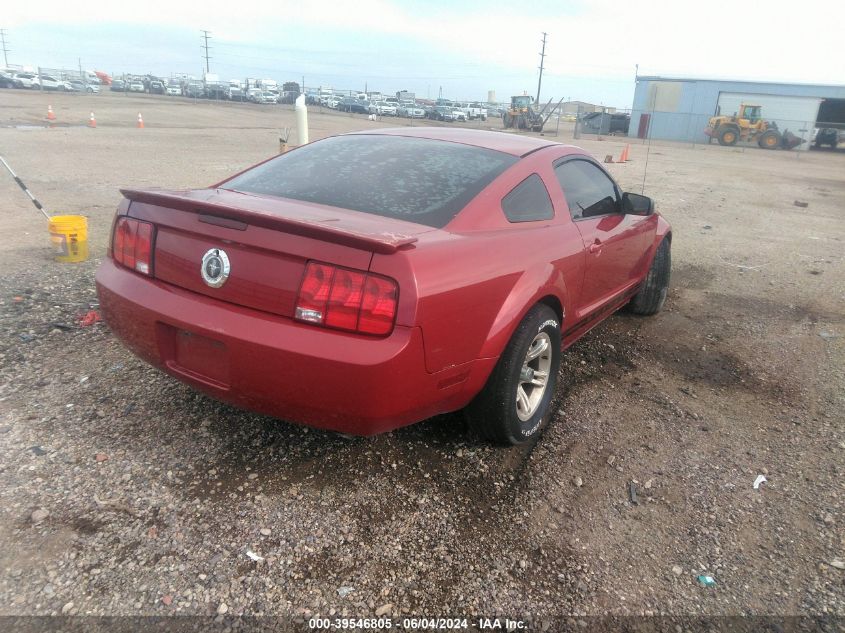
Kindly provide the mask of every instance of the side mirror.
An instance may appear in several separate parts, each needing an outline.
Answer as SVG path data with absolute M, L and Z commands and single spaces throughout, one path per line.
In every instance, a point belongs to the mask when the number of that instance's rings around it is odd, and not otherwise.
M 622 205 L 624 214 L 629 214 L 647 216 L 653 214 L 655 210 L 654 201 L 649 197 L 637 194 L 625 192 L 622 197 Z

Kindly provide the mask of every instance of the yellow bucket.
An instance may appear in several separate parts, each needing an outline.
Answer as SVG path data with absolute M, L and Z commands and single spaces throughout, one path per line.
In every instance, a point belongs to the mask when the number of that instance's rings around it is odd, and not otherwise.
M 82 262 L 88 258 L 87 227 L 87 217 L 78 215 L 57 215 L 50 218 L 49 227 L 50 237 L 56 260 L 60 262 Z

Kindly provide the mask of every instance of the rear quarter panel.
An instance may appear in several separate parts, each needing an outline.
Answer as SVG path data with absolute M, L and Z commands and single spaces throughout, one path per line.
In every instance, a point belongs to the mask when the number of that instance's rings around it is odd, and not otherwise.
M 573 308 L 583 281 L 584 254 L 583 243 L 562 200 L 554 195 L 552 163 L 565 146 L 556 146 L 555 154 L 542 150 L 514 165 L 483 191 L 443 230 L 421 236 L 418 243 L 393 255 L 374 255 L 371 270 L 392 276 L 400 283 L 400 307 L 397 322 L 422 327 L 427 371 L 435 372 L 480 358 L 498 357 L 525 313 L 543 297 L 554 297 L 563 309 L 563 321 Z M 532 173 L 538 173 L 546 183 L 555 211 L 554 219 L 510 224 L 501 209 L 501 198 Z

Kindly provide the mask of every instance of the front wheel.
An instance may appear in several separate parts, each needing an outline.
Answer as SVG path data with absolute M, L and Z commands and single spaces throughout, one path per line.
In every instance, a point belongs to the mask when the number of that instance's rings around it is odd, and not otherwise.
M 665 237 L 658 247 L 647 275 L 639 290 L 629 303 L 629 308 L 632 313 L 643 315 L 654 315 L 663 307 L 668 291 L 671 269 L 671 251 L 669 239 Z
M 771 129 L 769 129 L 761 135 L 758 141 L 759 147 L 765 149 L 777 149 L 781 144 L 782 137 L 778 131 Z
M 561 334 L 559 319 L 556 313 L 546 305 L 538 304 L 531 309 L 520 323 L 506 347 L 483 389 L 466 410 L 470 425 L 479 434 L 494 443 L 516 445 L 523 444 L 536 437 L 546 425 L 550 417 L 548 413 L 555 389 L 560 362 Z

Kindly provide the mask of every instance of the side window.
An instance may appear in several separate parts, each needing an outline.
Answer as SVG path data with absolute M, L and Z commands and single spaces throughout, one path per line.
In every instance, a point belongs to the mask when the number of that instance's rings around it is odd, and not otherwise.
M 577 219 L 620 212 L 616 189 L 612 181 L 601 169 L 586 160 L 571 160 L 561 164 L 555 168 L 555 173 L 562 188 L 573 219 Z
M 518 185 L 502 199 L 502 208 L 509 222 L 522 222 L 553 219 L 554 212 L 549 194 L 541 178 L 536 174 L 532 174 Z

